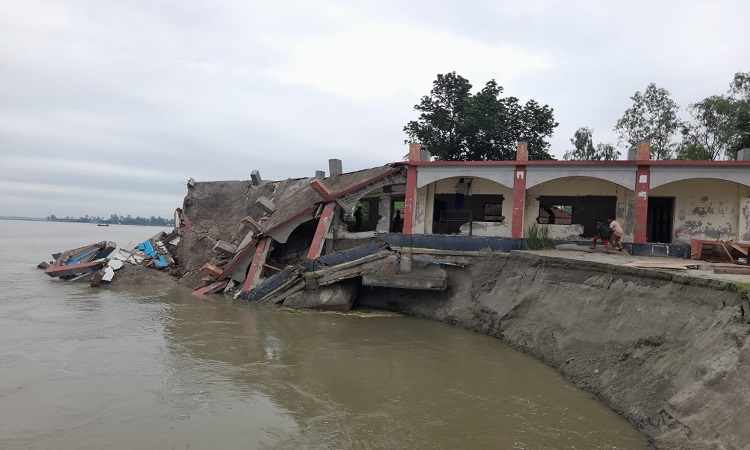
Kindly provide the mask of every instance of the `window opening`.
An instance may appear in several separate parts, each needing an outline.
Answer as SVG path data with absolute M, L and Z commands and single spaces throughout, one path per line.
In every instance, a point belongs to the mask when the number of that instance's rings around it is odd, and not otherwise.
M 504 216 L 502 216 L 502 203 L 485 203 L 483 207 L 484 211 L 483 218 L 482 220 L 488 222 L 501 222 L 504 220 Z

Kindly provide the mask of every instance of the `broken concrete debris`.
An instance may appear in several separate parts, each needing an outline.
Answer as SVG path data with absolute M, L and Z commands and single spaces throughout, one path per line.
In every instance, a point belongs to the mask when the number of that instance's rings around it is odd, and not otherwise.
M 261 197 L 256 200 L 256 205 L 266 213 L 269 214 L 273 214 L 276 210 L 276 204 L 272 201 L 265 197 Z
M 106 265 L 108 261 L 107 257 L 116 249 L 116 244 L 112 242 L 103 241 L 97 243 L 59 253 L 52 264 L 41 263 L 36 267 L 44 268 L 45 273 L 52 277 L 58 277 L 62 279 L 70 279 L 96 271 L 100 269 Z
M 207 263 L 203 266 L 202 270 L 208 275 L 218 279 L 222 275 L 223 271 L 217 267 L 209 263 Z
M 218 253 L 230 256 L 233 256 L 237 251 L 237 246 L 229 243 L 219 239 L 212 249 Z
M 288 297 L 308 295 L 319 298 L 320 307 L 327 307 L 316 291 L 337 283 L 357 283 L 361 286 L 442 291 L 448 288 L 445 266 L 461 267 L 469 262 L 456 253 L 423 252 L 431 244 L 417 243 L 424 235 L 408 234 L 418 213 L 422 218 L 421 226 L 427 234 L 430 229 L 424 218 L 435 214 L 427 200 L 409 199 L 408 191 L 420 196 L 417 184 L 407 189 L 407 174 L 415 168 L 398 163 L 343 174 L 341 160 L 331 159 L 329 163 L 330 177 L 318 170 L 313 177 L 275 181 L 262 180 L 258 171 L 253 171 L 249 181 L 189 182 L 183 206 L 175 210 L 175 229 L 169 233 L 160 233 L 130 249 L 118 249 L 108 256 L 108 261 L 149 266 L 180 276 L 180 283 L 192 288 L 197 296 L 215 292 L 233 293 L 236 298 L 273 303 L 284 303 Z M 89 247 L 66 252 L 54 257 L 67 262 L 40 263 L 39 267 L 52 276 L 91 280 L 96 284 L 112 278 L 116 268 L 106 269 L 107 263 Z M 747 244 L 711 242 L 703 246 L 701 258 L 740 264 L 747 264 Z M 410 235 L 408 243 L 389 234 L 393 230 Z M 415 202 L 425 206 L 410 215 L 406 213 L 407 206 L 414 208 Z M 309 303 L 289 300 L 289 305 Z M 407 228 L 404 219 L 413 221 Z
M 224 182 L 198 183 L 188 192 L 179 221 L 190 225 L 181 227 L 178 252 L 187 272 L 182 282 L 195 287 L 194 295 L 201 296 L 215 292 L 234 293 L 235 298 L 300 307 L 349 308 L 357 291 L 365 282 L 394 288 L 444 290 L 447 285 L 446 275 L 441 261 L 410 262 L 410 253 L 392 249 L 377 237 L 375 224 L 385 221 L 386 232 L 391 219 L 391 202 L 401 200 L 407 171 L 400 163 L 343 174 L 341 160 L 329 160 L 330 177 L 319 171 L 311 178 L 260 182 L 260 177 L 246 182 Z M 347 218 L 365 195 L 376 199 L 368 220 L 369 231 L 351 230 L 355 219 Z M 377 214 L 380 203 L 389 205 L 378 212 L 389 215 L 384 218 Z M 203 200 L 209 197 L 218 202 L 210 205 Z M 215 219 L 218 210 L 223 214 L 220 221 Z M 358 289 L 342 288 L 354 284 Z M 216 199 L 219 192 L 227 197 Z M 195 250 L 201 248 L 203 259 Z M 230 226 L 232 216 L 236 226 Z
M 255 186 L 259 186 L 262 182 L 262 180 L 260 174 L 258 170 L 254 170 L 251 172 L 251 176 L 252 184 Z
M 44 270 L 48 276 L 70 281 L 89 281 L 92 287 L 100 286 L 102 282 L 112 282 L 116 271 L 122 269 L 126 263 L 164 269 L 175 264 L 175 260 L 164 243 L 170 235 L 160 231 L 160 233 L 129 250 L 123 249 L 118 249 L 114 242 L 104 241 L 59 253 L 53 254 L 54 261 L 50 263 L 42 262 L 37 267 Z

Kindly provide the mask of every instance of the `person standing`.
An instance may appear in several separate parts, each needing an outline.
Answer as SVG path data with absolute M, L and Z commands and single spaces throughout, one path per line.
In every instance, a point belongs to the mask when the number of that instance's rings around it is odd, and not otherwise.
M 362 224 L 362 207 L 358 206 L 356 211 L 354 213 L 355 222 L 354 231 L 356 232 L 360 231 Z
M 609 227 L 612 231 L 611 240 L 612 246 L 617 248 L 618 251 L 622 251 L 623 249 L 621 242 L 621 239 L 624 234 L 624 232 L 620 224 L 613 218 L 608 219 Z
M 400 210 L 397 210 L 395 216 L 393 220 L 393 231 L 397 233 L 401 233 L 403 229 L 403 225 L 401 219 L 401 214 Z

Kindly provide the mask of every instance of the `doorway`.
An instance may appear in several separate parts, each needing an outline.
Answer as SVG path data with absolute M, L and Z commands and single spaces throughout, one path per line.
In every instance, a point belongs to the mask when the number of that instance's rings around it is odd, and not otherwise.
M 674 208 L 674 197 L 648 197 L 648 204 L 647 229 L 647 242 L 672 243 L 673 214 Z

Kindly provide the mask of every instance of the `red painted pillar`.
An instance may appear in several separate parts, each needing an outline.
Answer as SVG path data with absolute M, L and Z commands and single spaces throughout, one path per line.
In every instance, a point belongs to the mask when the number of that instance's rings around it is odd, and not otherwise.
M 511 233 L 511 238 L 523 238 L 524 232 L 524 223 L 526 188 L 526 166 L 524 163 L 528 160 L 527 143 L 522 141 L 517 143 L 517 165 L 514 174 L 514 191 Z
M 407 168 L 407 176 L 404 211 L 402 234 L 406 235 L 413 235 L 414 211 L 417 186 L 417 167 L 413 165 L 409 165 Z M 414 162 L 419 161 L 421 147 L 420 144 L 412 144 L 409 145 L 409 161 Z
M 639 244 L 646 243 L 647 237 L 648 204 L 648 200 L 650 181 L 650 165 L 639 164 L 637 170 L 636 177 L 634 231 L 633 242 Z M 637 161 L 646 161 L 650 160 L 650 140 L 642 140 L 638 142 Z
M 325 241 L 325 235 L 330 227 L 336 203 L 332 202 L 327 204 L 326 205 L 321 214 L 312 243 L 307 256 L 307 260 L 313 260 L 320 256 L 322 251 L 323 245 Z
M 263 256 L 265 253 L 265 249 L 267 245 L 267 239 L 261 239 L 256 246 L 254 256 L 244 283 L 242 289 L 243 293 L 250 291 L 257 280 L 265 263 L 265 259 Z

